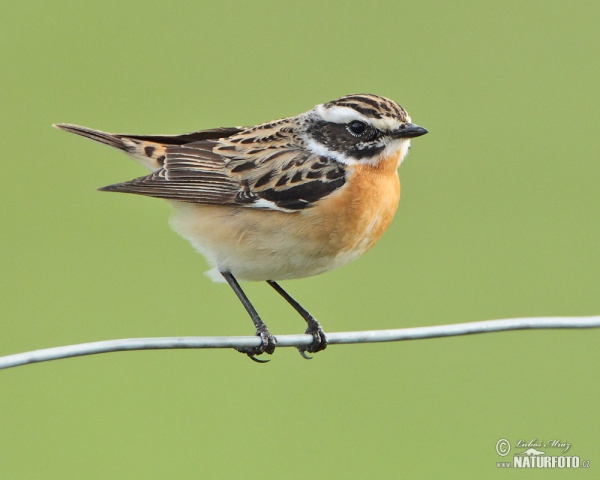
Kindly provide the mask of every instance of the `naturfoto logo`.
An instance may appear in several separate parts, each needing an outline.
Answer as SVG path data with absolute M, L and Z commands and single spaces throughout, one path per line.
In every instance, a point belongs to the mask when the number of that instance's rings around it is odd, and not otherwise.
M 503 457 L 508 456 L 512 448 L 521 449 L 525 448 L 525 450 L 513 453 L 513 462 L 507 461 L 497 462 L 497 468 L 589 468 L 591 463 L 587 460 L 581 460 L 579 456 L 553 455 L 548 453 L 548 449 L 560 449 L 559 453 L 565 453 L 570 450 L 571 446 L 570 442 L 559 440 L 552 440 L 544 441 L 537 438 L 527 441 L 520 439 L 513 444 L 505 438 L 502 438 L 496 442 L 496 450 L 497 454 Z

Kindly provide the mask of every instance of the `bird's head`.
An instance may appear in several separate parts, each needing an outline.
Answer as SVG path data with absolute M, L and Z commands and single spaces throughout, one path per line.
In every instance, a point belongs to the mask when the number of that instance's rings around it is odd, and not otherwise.
M 310 150 L 317 154 L 329 157 L 348 165 L 363 163 L 374 165 L 391 155 L 397 156 L 399 164 L 409 150 L 411 138 L 427 134 L 427 129 L 411 123 L 411 119 L 402 107 L 390 99 L 370 94 L 357 94 L 343 97 L 317 106 L 302 116 L 304 133 L 303 138 Z

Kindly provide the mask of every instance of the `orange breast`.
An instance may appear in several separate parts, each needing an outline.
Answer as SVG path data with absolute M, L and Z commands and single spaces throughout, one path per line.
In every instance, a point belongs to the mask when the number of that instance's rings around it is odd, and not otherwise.
M 345 186 L 328 198 L 322 207 L 308 210 L 309 215 L 314 215 L 315 227 L 323 221 L 322 228 L 313 229 L 314 234 L 327 234 L 328 238 L 320 238 L 320 244 L 328 246 L 328 253 L 342 257 L 348 256 L 347 260 L 341 262 L 351 261 L 372 247 L 390 225 L 398 205 L 400 196 L 400 182 L 397 172 L 398 158 L 396 155 L 380 161 L 377 165 L 360 164 L 349 167 L 350 175 Z

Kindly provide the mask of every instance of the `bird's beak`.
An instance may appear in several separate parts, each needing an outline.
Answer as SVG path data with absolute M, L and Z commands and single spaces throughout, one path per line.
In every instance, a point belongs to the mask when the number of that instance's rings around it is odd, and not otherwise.
M 420 126 L 411 123 L 407 123 L 400 126 L 398 130 L 390 132 L 390 135 L 395 138 L 411 138 L 421 136 L 429 132 L 427 130 Z

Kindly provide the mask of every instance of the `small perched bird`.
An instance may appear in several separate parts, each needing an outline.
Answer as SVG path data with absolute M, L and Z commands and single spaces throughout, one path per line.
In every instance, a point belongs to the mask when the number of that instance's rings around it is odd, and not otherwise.
M 327 344 L 326 337 L 318 321 L 286 292 L 275 281 L 306 277 L 327 272 L 354 260 L 374 245 L 391 223 L 399 201 L 400 187 L 397 169 L 409 150 L 411 138 L 426 134 L 427 130 L 412 123 L 406 111 L 392 100 L 371 94 L 359 94 L 346 96 L 317 106 L 306 113 L 250 127 L 224 127 L 177 135 L 145 135 L 113 134 L 69 124 L 58 124 L 54 127 L 121 149 L 153 173 L 136 179 L 104 187 L 102 191 L 133 193 L 167 199 L 176 208 L 170 225 L 201 253 L 212 267 L 208 274 L 215 281 L 227 281 L 248 312 L 262 341 L 260 347 L 241 350 L 257 362 L 256 355 L 273 352 L 277 341 L 258 314 L 236 280 L 265 281 L 289 302 L 308 324 L 307 332 L 315 339 L 309 347 L 299 349 L 302 355 L 323 350 Z

